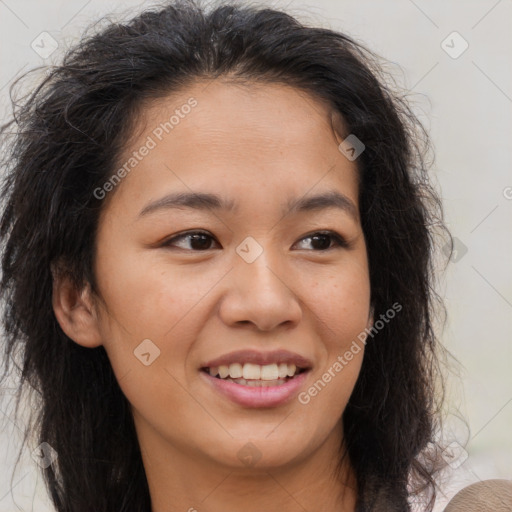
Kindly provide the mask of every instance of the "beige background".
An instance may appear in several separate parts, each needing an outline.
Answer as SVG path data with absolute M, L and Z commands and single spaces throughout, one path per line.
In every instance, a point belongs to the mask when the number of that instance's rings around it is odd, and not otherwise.
M 439 0 L 323 0 L 314 2 L 293 1 L 274 3 L 307 21 L 347 32 L 393 63 L 391 67 L 401 85 L 409 90 L 415 109 L 431 133 L 437 155 L 432 177 L 441 187 L 449 228 L 459 241 L 457 261 L 451 262 L 440 285 L 448 307 L 449 317 L 443 336 L 444 343 L 461 363 L 460 380 L 451 379 L 449 389 L 449 403 L 467 419 L 470 429 L 466 446 L 469 457 L 463 462 L 463 449 L 455 445 L 455 460 L 436 510 L 442 510 L 447 500 L 461 487 L 481 479 L 512 478 L 512 443 L 510 429 L 512 422 L 512 259 L 512 171 L 510 150 L 512 137 L 512 77 L 510 70 L 512 51 L 512 3 L 508 0 L 453 1 Z M 71 45 L 89 23 L 110 12 L 133 14 L 152 2 L 84 0 L 0 0 L 0 114 L 3 118 L 8 111 L 8 88 L 15 75 L 41 64 L 57 61 L 63 49 Z M 0 404 L 3 431 L 0 435 L 0 512 L 13 511 L 15 502 L 23 511 L 49 512 L 40 476 L 28 453 L 10 481 L 21 429 L 9 419 L 11 390 L 3 388 Z M 46 31 L 58 42 L 59 48 L 46 61 L 30 47 Z M 464 434 L 454 415 L 450 417 L 450 428 L 464 445 Z M 458 58 L 452 58 L 443 47 L 455 56 L 466 46 L 465 40 L 469 46 Z

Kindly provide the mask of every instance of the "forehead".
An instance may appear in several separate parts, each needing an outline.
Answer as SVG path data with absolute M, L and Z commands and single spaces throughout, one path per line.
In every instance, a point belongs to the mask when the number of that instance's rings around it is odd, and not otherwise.
M 218 79 L 214 80 L 199 80 L 184 89 L 173 93 L 166 97 L 145 102 L 139 124 L 143 137 L 151 132 L 158 142 L 162 142 L 175 152 L 179 151 L 179 147 L 213 150 L 222 146 L 225 151 L 239 147 L 241 151 L 257 151 L 262 155 L 296 151 L 313 153 L 316 157 L 327 156 L 336 151 L 340 134 L 333 129 L 333 120 L 338 132 L 344 130 L 340 116 L 324 101 L 302 90 L 280 83 L 245 82 L 241 83 Z
M 163 98 L 146 103 L 139 118 L 133 139 L 127 145 L 120 161 L 126 161 L 132 154 L 151 140 L 151 148 L 126 180 L 139 189 L 153 190 L 150 195 L 155 195 L 160 187 L 191 188 L 221 192 L 229 185 L 235 199 L 248 191 L 268 191 L 269 199 L 275 195 L 276 189 L 284 199 L 302 196 L 318 184 L 323 191 L 334 188 L 341 189 L 357 204 L 357 169 L 355 164 L 347 160 L 338 149 L 340 134 L 333 131 L 331 107 L 305 92 L 283 84 L 224 82 L 220 80 L 198 81 L 186 88 Z M 337 129 L 344 129 L 337 118 Z

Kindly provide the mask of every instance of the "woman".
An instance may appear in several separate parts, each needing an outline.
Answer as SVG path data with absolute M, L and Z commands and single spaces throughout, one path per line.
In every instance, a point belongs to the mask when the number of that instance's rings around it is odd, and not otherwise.
M 145 511 L 206 510 L 408 511 L 412 502 L 422 498 L 424 510 L 432 510 L 437 463 L 435 445 L 441 396 L 436 388 L 438 347 L 432 323 L 440 299 L 433 290 L 434 228 L 445 232 L 439 198 L 429 185 L 424 157 L 428 138 L 406 104 L 386 86 L 375 56 L 345 35 L 327 29 L 308 27 L 281 11 L 223 3 L 209 10 L 188 0 L 145 12 L 125 24 L 113 24 L 76 46 L 17 110 L 15 120 L 2 128 L 5 156 L 4 208 L 0 228 L 3 246 L 1 290 L 4 302 L 6 376 L 12 356 L 20 350 L 21 383 L 38 392 L 40 418 L 31 425 L 41 444 L 43 473 L 56 511 Z

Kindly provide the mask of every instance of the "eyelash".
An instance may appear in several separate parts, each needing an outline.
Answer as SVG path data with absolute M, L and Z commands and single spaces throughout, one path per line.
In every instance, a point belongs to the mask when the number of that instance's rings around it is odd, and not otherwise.
M 318 231 L 311 233 L 300 239 L 300 241 L 313 238 L 316 235 L 330 236 L 335 245 L 327 248 L 328 249 L 313 250 L 313 252 L 326 252 L 336 248 L 350 248 L 351 246 L 344 237 L 343 237 L 336 232 L 328 230 L 321 231 Z M 172 247 L 172 242 L 177 242 L 175 241 L 196 235 L 202 235 L 209 236 L 212 240 L 216 240 L 210 233 L 202 231 L 187 231 L 189 232 L 182 233 L 171 238 L 162 243 L 162 247 Z M 199 250 L 196 251 L 192 249 L 189 251 L 196 252 L 205 252 L 212 249 Z M 187 251 L 190 249 L 182 249 Z

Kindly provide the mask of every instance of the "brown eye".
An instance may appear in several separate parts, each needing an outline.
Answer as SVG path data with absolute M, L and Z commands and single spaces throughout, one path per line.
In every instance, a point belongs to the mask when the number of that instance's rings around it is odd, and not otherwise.
M 181 244 L 183 246 L 177 248 L 195 251 L 203 251 L 211 249 L 211 242 L 215 240 L 211 235 L 205 232 L 195 231 L 184 233 L 173 237 L 169 239 L 162 244 L 162 247 L 170 247 L 177 246 L 177 241 L 186 240 L 187 242 L 185 247 Z
M 306 240 L 310 240 L 310 245 L 317 251 L 324 251 L 332 249 L 336 247 L 343 247 L 348 249 L 349 245 L 343 237 L 337 233 L 332 231 L 322 231 L 313 233 L 301 239 L 301 241 Z

